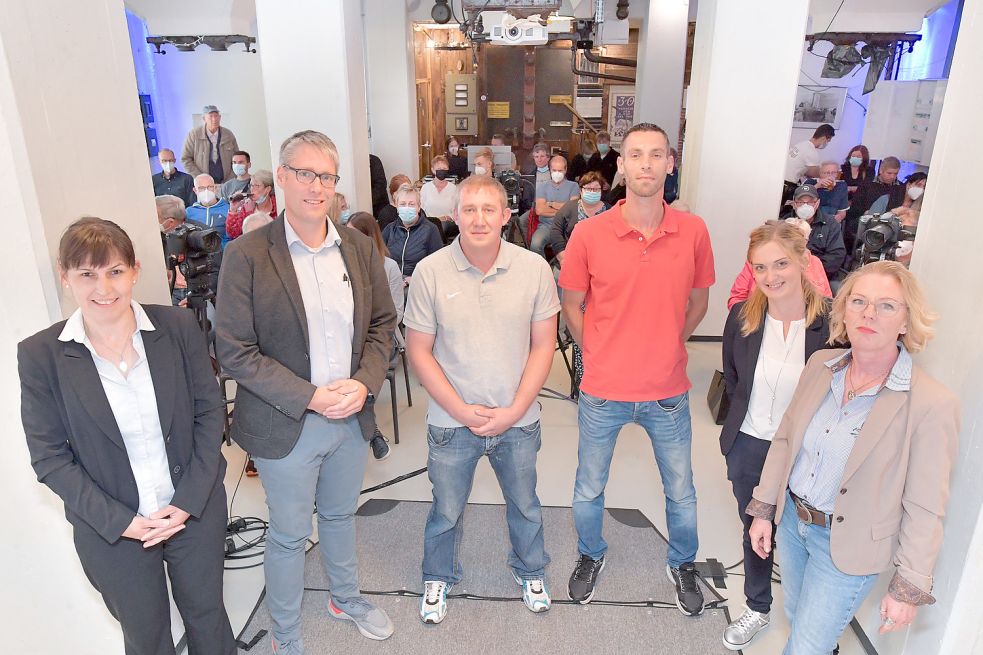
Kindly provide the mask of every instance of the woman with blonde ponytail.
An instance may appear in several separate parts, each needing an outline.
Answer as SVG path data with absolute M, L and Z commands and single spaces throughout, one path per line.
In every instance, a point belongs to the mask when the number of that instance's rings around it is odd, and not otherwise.
M 768 626 L 772 600 L 771 587 L 772 558 L 762 559 L 752 551 L 748 530 L 753 518 L 744 512 L 758 483 L 771 441 L 792 396 L 805 363 L 814 352 L 824 347 L 829 336 L 828 303 L 808 277 L 809 257 L 806 237 L 797 227 L 783 221 L 769 221 L 751 232 L 747 258 L 755 281 L 747 300 L 732 307 L 724 329 L 723 342 L 723 367 L 730 408 L 720 436 L 721 447 L 744 528 L 744 567 L 747 610 L 724 630 L 723 641 L 727 649 L 738 650 L 749 645 L 757 633 Z

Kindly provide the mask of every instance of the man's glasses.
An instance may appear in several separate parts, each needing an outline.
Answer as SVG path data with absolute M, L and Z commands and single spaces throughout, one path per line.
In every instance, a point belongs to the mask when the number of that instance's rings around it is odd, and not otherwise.
M 297 180 L 302 183 L 309 185 L 313 183 L 315 179 L 319 179 L 323 187 L 330 188 L 335 186 L 340 180 L 340 176 L 330 173 L 323 173 L 319 174 L 313 171 L 305 169 L 298 169 L 286 164 L 282 164 L 282 166 L 294 172 Z
M 862 313 L 866 309 L 868 305 L 873 305 L 876 316 L 890 317 L 895 316 L 905 304 L 894 300 L 890 300 L 871 301 L 861 296 L 852 295 L 847 299 L 846 306 L 847 310 L 856 313 Z

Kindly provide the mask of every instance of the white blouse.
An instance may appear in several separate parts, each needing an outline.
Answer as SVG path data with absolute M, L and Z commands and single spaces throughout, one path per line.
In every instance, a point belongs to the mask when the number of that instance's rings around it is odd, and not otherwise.
M 771 441 L 791 400 L 805 363 L 805 319 L 791 321 L 787 338 L 784 334 L 782 321 L 777 320 L 766 314 L 761 348 L 755 368 L 748 409 L 740 429 L 745 434 L 764 440 Z
M 85 332 L 81 310 L 77 310 L 68 320 L 59 337 L 61 341 L 75 341 L 82 344 L 90 351 L 103 388 L 121 434 L 139 494 L 138 515 L 146 517 L 170 504 L 174 493 L 156 399 L 155 389 L 140 330 L 154 331 L 155 327 L 137 301 L 130 301 L 138 326 L 132 337 L 132 345 L 138 356 L 125 378 L 114 363 L 98 355 Z

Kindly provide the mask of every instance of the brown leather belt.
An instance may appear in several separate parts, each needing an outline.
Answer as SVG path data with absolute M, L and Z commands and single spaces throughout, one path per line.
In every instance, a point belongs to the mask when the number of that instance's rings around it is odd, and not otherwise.
M 813 507 L 789 490 L 789 493 L 795 507 L 798 518 L 804 522 L 828 528 L 831 524 L 831 515 L 823 513 Z

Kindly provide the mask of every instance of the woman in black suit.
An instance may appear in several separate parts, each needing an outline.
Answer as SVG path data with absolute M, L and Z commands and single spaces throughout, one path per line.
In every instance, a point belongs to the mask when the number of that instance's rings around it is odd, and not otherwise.
M 192 313 L 182 308 L 137 304 L 131 297 L 139 272 L 132 243 L 122 228 L 109 221 L 88 217 L 71 224 L 59 245 L 60 278 L 80 308 L 66 321 L 59 322 L 18 344 L 18 361 L 22 398 L 22 418 L 33 466 L 40 481 L 62 498 L 82 568 L 121 626 L 127 655 L 174 655 L 164 563 L 186 628 L 189 653 L 232 655 L 237 649 L 221 596 L 226 518 L 224 484 L 225 461 L 220 451 L 224 409 L 203 336 Z
M 747 257 L 756 283 L 747 300 L 733 306 L 725 324 L 722 349 L 725 381 L 731 404 L 719 439 L 744 529 L 744 567 L 747 610 L 724 630 L 723 642 L 728 649 L 738 650 L 747 646 L 758 632 L 768 625 L 772 599 L 771 588 L 772 559 L 763 560 L 752 551 L 748 529 L 753 518 L 744 512 L 758 483 L 771 441 L 794 391 L 804 365 L 812 353 L 824 347 L 829 335 L 827 302 L 808 279 L 809 253 L 805 236 L 798 228 L 783 221 L 770 221 L 751 232 Z

